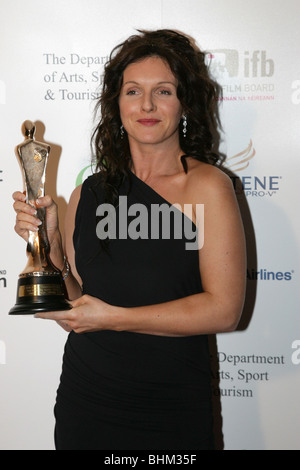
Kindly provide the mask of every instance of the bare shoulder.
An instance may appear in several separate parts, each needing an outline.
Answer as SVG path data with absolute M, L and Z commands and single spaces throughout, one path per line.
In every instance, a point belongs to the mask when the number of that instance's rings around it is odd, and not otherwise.
M 189 164 L 189 170 L 188 175 L 189 179 L 188 183 L 195 197 L 205 200 L 212 197 L 234 196 L 234 191 L 232 182 L 229 176 L 221 169 L 213 165 L 198 161 L 193 159 Z

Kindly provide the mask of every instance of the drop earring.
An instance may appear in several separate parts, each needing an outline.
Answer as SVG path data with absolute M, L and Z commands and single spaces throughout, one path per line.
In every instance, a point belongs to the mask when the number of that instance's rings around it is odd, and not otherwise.
M 185 114 L 183 117 L 183 137 L 186 138 L 187 130 L 187 117 Z
M 121 125 L 120 130 L 121 139 L 123 139 L 124 133 L 124 127 L 125 126 Z

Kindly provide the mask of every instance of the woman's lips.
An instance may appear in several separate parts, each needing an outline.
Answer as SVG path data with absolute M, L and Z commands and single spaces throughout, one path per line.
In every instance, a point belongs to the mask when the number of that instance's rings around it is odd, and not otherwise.
M 155 125 L 159 123 L 161 121 L 157 119 L 139 119 L 137 122 L 145 126 L 149 126 L 150 127 Z

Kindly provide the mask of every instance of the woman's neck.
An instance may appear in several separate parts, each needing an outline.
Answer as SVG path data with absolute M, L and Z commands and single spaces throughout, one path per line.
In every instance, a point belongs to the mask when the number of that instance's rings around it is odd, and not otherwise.
M 179 145 L 171 147 L 163 148 L 161 146 L 147 145 L 142 146 L 136 145 L 131 146 L 131 152 L 132 162 L 131 171 L 137 175 L 141 179 L 145 181 L 151 177 L 172 175 L 182 171 L 181 156 L 184 154 Z

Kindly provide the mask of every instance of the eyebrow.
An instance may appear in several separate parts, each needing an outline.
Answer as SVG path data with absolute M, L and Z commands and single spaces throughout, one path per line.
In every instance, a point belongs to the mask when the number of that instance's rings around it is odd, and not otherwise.
M 158 82 L 157 85 L 168 84 L 170 84 L 176 87 L 176 84 L 174 82 L 166 81 L 160 81 L 162 82 Z M 139 85 L 139 83 L 135 81 L 129 81 L 125 82 L 122 86 L 124 86 L 128 84 L 132 84 Z

